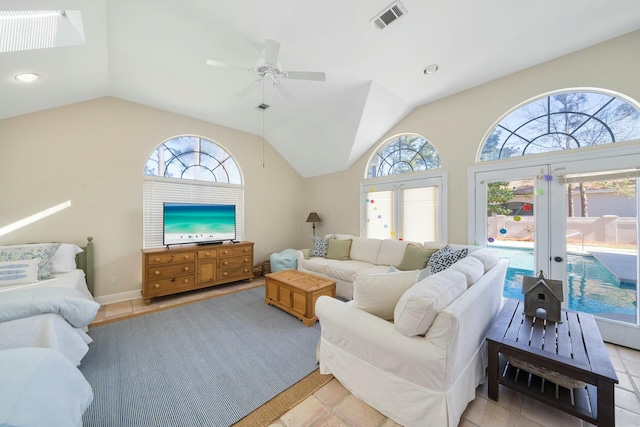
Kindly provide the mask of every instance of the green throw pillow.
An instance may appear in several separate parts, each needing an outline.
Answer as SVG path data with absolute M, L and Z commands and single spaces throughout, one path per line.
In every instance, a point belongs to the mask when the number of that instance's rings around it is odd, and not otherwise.
M 403 259 L 397 268 L 400 270 L 408 271 L 409 270 L 421 270 L 425 268 L 432 254 L 436 252 L 436 249 L 427 249 L 418 247 L 410 244 L 406 247 Z
M 346 240 L 328 239 L 328 248 L 327 253 L 325 257 L 327 259 L 346 260 L 350 260 L 350 249 L 352 241 L 351 239 Z

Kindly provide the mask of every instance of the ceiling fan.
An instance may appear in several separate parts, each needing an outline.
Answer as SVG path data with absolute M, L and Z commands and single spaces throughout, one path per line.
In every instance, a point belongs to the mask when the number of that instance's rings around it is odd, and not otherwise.
M 255 67 L 251 68 L 244 67 L 215 60 L 206 60 L 207 64 L 213 66 L 237 69 L 257 74 L 258 78 L 238 93 L 237 96 L 241 96 L 245 95 L 258 86 L 264 84 L 267 80 L 271 81 L 274 87 L 285 97 L 291 99 L 295 98 L 294 94 L 283 84 L 286 79 L 306 80 L 317 81 L 326 81 L 326 76 L 324 72 L 288 71 L 283 70 L 278 60 L 280 45 L 278 42 L 265 38 L 264 56 L 257 61 Z

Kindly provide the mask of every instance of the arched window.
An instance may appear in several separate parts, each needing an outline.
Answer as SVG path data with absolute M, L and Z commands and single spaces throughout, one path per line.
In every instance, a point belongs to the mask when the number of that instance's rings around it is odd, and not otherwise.
M 163 218 L 163 202 L 227 204 L 236 206 L 236 238 L 241 241 L 244 237 L 244 191 L 241 170 L 231 155 L 219 145 L 208 139 L 191 135 L 180 135 L 172 138 L 158 145 L 149 156 L 144 169 L 143 208 L 143 248 L 159 247 L 163 245 Z
M 170 139 L 156 147 L 149 158 L 145 167 L 145 175 L 216 182 L 223 183 L 241 184 L 241 178 L 239 170 L 233 158 L 222 148 L 210 140 L 195 136 L 179 136 Z
M 609 93 L 581 90 L 583 91 L 565 91 L 541 97 L 519 107 L 502 118 L 485 140 L 480 151 L 479 160 L 484 161 L 494 160 L 562 150 L 566 150 L 631 140 L 640 138 L 640 109 L 618 96 Z
M 424 137 L 414 134 L 404 134 L 392 138 L 381 146 L 371 157 L 361 187 L 361 223 L 362 235 L 371 238 L 408 240 L 420 242 L 431 241 L 446 241 L 446 205 L 444 188 L 446 183 L 446 173 L 440 170 L 440 162 L 436 149 Z
M 414 134 L 405 134 L 394 138 L 384 145 L 370 160 L 367 177 L 371 178 L 417 171 L 421 171 L 440 167 L 440 161 L 436 150 L 424 137 Z

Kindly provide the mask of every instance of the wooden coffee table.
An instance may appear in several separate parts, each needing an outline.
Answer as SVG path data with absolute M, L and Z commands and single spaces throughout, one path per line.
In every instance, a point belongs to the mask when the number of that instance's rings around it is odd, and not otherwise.
M 313 326 L 318 320 L 315 314 L 315 302 L 319 296 L 324 295 L 335 297 L 336 293 L 336 282 L 331 280 L 309 274 L 295 270 L 284 270 L 277 272 L 265 275 L 265 303 L 275 306 L 293 315 L 301 320 L 307 326 Z
M 499 383 L 577 417 L 599 426 L 615 426 L 614 397 L 614 384 L 619 382 L 593 316 L 587 313 L 562 310 L 561 314 L 563 321 L 558 323 L 524 315 L 524 302 L 508 299 L 487 335 L 488 349 L 488 394 L 491 399 L 499 400 Z M 565 383 L 568 388 L 554 386 Z

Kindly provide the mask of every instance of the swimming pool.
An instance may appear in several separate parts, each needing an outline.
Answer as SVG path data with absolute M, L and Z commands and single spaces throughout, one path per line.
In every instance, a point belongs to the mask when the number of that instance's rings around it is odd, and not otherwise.
M 636 307 L 637 303 L 635 286 L 620 282 L 611 272 L 592 256 L 585 255 L 567 254 L 568 308 L 572 310 L 586 312 L 601 317 L 636 324 Z M 503 295 L 509 298 L 523 300 L 522 289 L 522 276 L 533 276 L 534 257 L 532 249 L 520 248 L 511 248 L 491 246 L 498 251 L 500 257 L 510 259 L 510 264 L 506 276 Z

